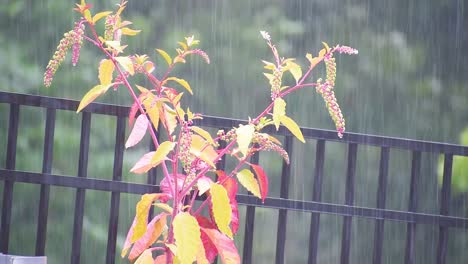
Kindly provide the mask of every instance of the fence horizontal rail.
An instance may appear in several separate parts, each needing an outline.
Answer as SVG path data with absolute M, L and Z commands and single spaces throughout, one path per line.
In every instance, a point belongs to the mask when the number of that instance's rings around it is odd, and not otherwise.
M 259 207 L 307 212 L 316 212 L 336 215 L 395 221 L 418 224 L 426 224 L 468 229 L 468 219 L 458 217 L 392 210 L 345 205 L 319 202 L 294 200 L 268 197 L 263 204 L 256 196 L 237 194 L 238 204 Z M 48 174 L 0 169 L 0 180 L 4 180 L 8 179 L 17 182 L 41 184 L 74 188 L 80 188 L 92 190 L 139 194 L 159 192 L 159 186 L 124 182 L 118 182 L 107 180 Z
M 468 156 L 468 146 L 464 146 L 453 144 L 416 140 L 388 137 L 346 132 L 341 140 L 336 135 L 336 131 L 331 130 L 308 128 L 301 128 L 305 138 L 319 139 L 344 143 L 354 143 L 363 145 L 380 146 L 425 152 L 445 153 L 462 156 Z M 75 111 L 79 105 L 79 101 L 57 98 L 5 92 L 0 92 L 0 103 L 16 104 L 64 110 Z M 100 103 L 91 103 L 82 111 L 98 114 L 117 116 L 127 116 L 129 112 L 130 107 Z M 194 124 L 218 128 L 223 127 L 227 129 L 246 122 L 242 120 L 209 116 L 204 116 L 204 120 L 197 120 Z M 279 131 L 274 131 L 273 127 L 266 127 L 265 132 L 282 135 L 291 135 L 287 130 L 281 127 Z

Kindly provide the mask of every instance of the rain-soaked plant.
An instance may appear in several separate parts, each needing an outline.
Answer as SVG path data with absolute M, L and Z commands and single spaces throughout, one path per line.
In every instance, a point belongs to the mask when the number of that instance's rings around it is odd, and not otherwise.
M 269 81 L 271 92 L 271 103 L 256 117 L 244 124 L 226 131 L 219 131 L 213 138 L 207 131 L 193 124 L 193 120 L 204 118 L 201 114 L 191 112 L 189 108 L 183 107 L 180 102 L 184 93 L 172 86 L 176 84 L 192 95 L 192 88 L 186 80 L 172 75 L 173 68 L 179 64 L 184 64 L 191 55 L 199 55 L 206 63 L 211 63 L 208 56 L 203 50 L 196 48 L 200 42 L 192 36 L 178 43 L 175 57 L 160 49 L 155 49 L 168 65 L 164 74 L 159 77 L 153 74 L 156 66 L 147 55 L 125 55 L 124 37 L 137 35 L 140 31 L 128 27 L 133 23 L 121 18 L 127 2 L 121 1 L 116 11 L 107 11 L 91 15 L 91 5 L 82 0 L 75 9 L 82 16 L 73 29 L 65 34 L 44 74 L 44 84 L 49 87 L 57 70 L 64 59 L 68 50 L 72 50 L 73 66 L 77 63 L 83 40 L 90 42 L 104 54 L 99 64 L 98 75 L 99 83 L 87 92 L 82 99 L 77 110 L 79 112 L 98 97 L 103 95 L 112 87 L 116 90 L 120 87 L 127 89 L 133 100 L 129 116 L 129 125 L 133 127 L 125 145 L 126 149 L 136 145 L 146 133 L 150 134 L 156 150 L 144 154 L 130 171 L 137 174 L 145 173 L 157 166 L 161 166 L 164 176 L 160 183 L 161 193 L 144 194 L 136 206 L 136 214 L 125 241 L 121 255 L 136 263 L 211 263 L 218 255 L 223 263 L 240 263 L 240 258 L 232 237 L 238 231 L 239 217 L 237 200 L 238 182 L 251 193 L 265 202 L 268 192 L 268 179 L 262 167 L 249 162 L 251 156 L 258 151 L 276 151 L 289 163 L 289 157 L 278 139 L 262 131 L 266 126 L 273 125 L 278 129 L 281 124 L 302 142 L 306 142 L 299 127 L 286 113 L 286 103 L 283 98 L 290 93 L 300 89 L 314 87 L 323 98 L 341 138 L 345 130 L 345 122 L 334 93 L 336 72 L 335 53 L 358 54 L 357 50 L 346 46 L 329 47 L 326 42 L 316 57 L 309 53 L 305 56 L 309 63 L 305 74 L 293 58 L 282 58 L 267 32 L 260 32 L 273 54 L 273 62 L 263 61 L 268 72 L 264 74 Z M 237 160 L 237 166 L 231 171 L 216 170 L 216 165 L 226 154 Z M 326 66 L 326 78 L 311 82 L 307 81 L 311 72 L 322 60 Z M 149 88 L 130 83 L 135 75 L 142 75 L 148 80 Z M 283 75 L 289 71 L 296 83 L 284 86 Z M 104 22 L 104 32 L 98 33 L 95 26 L 99 22 Z M 198 207 L 194 202 L 202 194 L 207 198 Z M 149 209 L 154 206 L 157 211 L 156 216 L 149 220 Z M 165 134 L 166 141 L 160 142 L 156 136 L 156 132 Z

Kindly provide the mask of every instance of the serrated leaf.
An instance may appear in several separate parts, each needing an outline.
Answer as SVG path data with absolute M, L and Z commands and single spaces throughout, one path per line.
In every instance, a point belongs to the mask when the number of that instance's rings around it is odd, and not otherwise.
M 286 112 L 285 113 L 286 103 L 282 98 L 278 97 L 279 98 L 276 98 L 274 102 L 273 113 L 273 121 L 277 131 L 279 129 L 280 121 L 282 120 L 280 120 L 282 116 L 285 116 Z
M 108 59 L 104 59 L 106 60 L 102 60 L 99 66 L 98 72 L 99 72 L 98 76 L 101 84 L 104 85 L 110 84 L 112 81 L 112 77 L 114 70 L 114 65 L 112 61 Z
M 175 142 L 166 141 L 162 143 L 161 143 L 157 149 L 155 153 L 151 159 L 151 164 L 154 166 L 156 166 L 166 159 L 167 155 L 173 150 L 176 144 Z
M 133 243 L 140 239 L 146 232 L 147 228 L 147 225 L 149 210 L 153 202 L 161 197 L 167 195 L 160 193 L 155 193 L 151 194 L 144 194 L 141 198 L 136 207 L 136 221 L 132 237 L 131 238 L 131 243 Z
M 139 115 L 136 120 L 135 124 L 125 144 L 125 148 L 128 148 L 133 146 L 140 142 L 146 133 L 149 123 L 148 118 L 144 115 Z
M 215 143 L 213 139 L 209 133 L 205 130 L 199 127 L 195 126 L 191 126 L 190 129 L 194 132 L 200 135 L 201 136 L 211 144 L 211 145 L 215 145 Z
M 111 11 L 103 11 L 105 12 L 96 13 L 98 14 L 94 15 L 92 21 L 94 25 L 97 22 L 101 19 L 107 16 L 113 12 Z
M 151 249 L 148 249 L 144 251 L 136 261 L 134 264 L 153 264 L 154 259 L 153 261 L 152 253 Z
M 296 83 L 299 82 L 299 81 L 302 76 L 302 70 L 300 65 L 292 61 L 288 61 L 287 64 L 286 64 L 289 71 L 293 76 L 296 81 Z
M 125 27 L 121 29 L 122 36 L 123 35 L 134 36 L 141 32 L 141 30 L 137 30 L 131 29 L 127 27 Z
M 137 174 L 140 174 L 148 172 L 154 166 L 151 164 L 151 160 L 155 153 L 155 151 L 151 151 L 143 155 L 135 164 L 130 170 L 130 172 Z
M 85 94 L 81 100 L 77 110 L 76 112 L 78 113 L 88 105 L 94 101 L 97 97 L 107 92 L 108 89 L 110 88 L 112 84 L 108 84 L 106 85 L 97 85 L 90 90 Z
M 230 239 L 219 231 L 215 229 L 201 228 L 202 234 L 204 234 L 210 239 L 212 243 L 216 248 L 221 258 L 223 264 L 240 264 L 241 262 L 239 254 L 237 249 L 233 240 Z
M 216 151 L 213 147 L 212 145 L 211 145 L 200 136 L 195 134 L 191 136 L 191 140 L 190 153 L 195 156 L 198 157 L 205 162 L 214 168 L 215 167 L 214 163 L 215 159 L 218 155 Z
M 262 167 L 258 165 L 252 164 L 249 165 L 253 168 L 253 169 L 257 177 L 259 183 L 261 198 L 263 203 L 264 203 L 266 196 L 267 198 L 268 190 L 268 178 L 265 173 Z
M 239 148 L 240 152 L 245 156 L 247 155 L 251 141 L 252 141 L 255 130 L 255 129 L 254 125 L 250 124 L 248 125 L 242 125 L 238 128 L 236 129 L 237 141 Z
M 169 54 L 165 51 L 161 49 L 156 49 L 156 50 L 164 59 L 167 63 L 169 65 L 173 64 L 172 63 L 172 59 Z
M 281 124 L 282 124 L 299 140 L 304 143 L 305 143 L 305 140 L 301 131 L 299 127 L 295 122 L 295 121 L 290 118 L 286 116 L 282 116 L 281 119 Z
M 212 208 L 214 218 L 217 226 L 220 231 L 225 234 L 232 239 L 233 235 L 231 230 L 229 226 L 231 220 L 232 214 L 229 197 L 227 192 L 225 188 L 221 185 L 213 182 L 210 189 Z
M 126 71 L 131 75 L 134 75 L 134 69 L 132 60 L 128 57 L 115 57 L 115 58 L 124 69 Z
M 250 170 L 246 169 L 243 170 L 237 173 L 237 177 L 240 183 L 249 191 L 254 195 L 259 198 L 261 198 L 260 190 L 259 187 L 258 183 L 253 174 Z
M 189 93 L 193 95 L 193 92 L 189 84 L 186 80 L 174 77 L 170 77 L 166 79 L 166 83 L 168 81 L 174 81 L 176 82 L 185 88 Z
M 146 232 L 142 237 L 135 242 L 130 253 L 128 257 L 129 260 L 133 260 L 137 258 L 140 254 L 153 244 L 162 233 L 164 227 L 166 224 L 167 213 L 161 213 L 152 219 L 150 223 L 148 224 Z
M 235 235 L 237 233 L 239 225 L 239 217 L 238 204 L 236 198 L 237 193 L 238 189 L 238 185 L 236 180 L 230 177 L 225 176 L 227 177 L 222 180 L 220 176 L 219 180 L 223 186 L 226 190 L 228 194 L 230 202 L 232 214 L 231 221 L 231 225 L 232 231 Z
M 176 215 L 172 223 L 173 225 L 173 230 L 175 241 L 177 248 L 177 252 L 176 257 L 180 260 L 181 264 L 191 264 L 196 258 L 197 253 L 199 249 L 202 245 L 200 229 L 197 220 L 193 216 L 186 212 L 184 212 Z

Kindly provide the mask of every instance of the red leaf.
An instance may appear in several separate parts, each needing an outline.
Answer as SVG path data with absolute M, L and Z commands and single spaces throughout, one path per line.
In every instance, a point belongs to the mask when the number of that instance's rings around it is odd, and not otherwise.
M 137 218 L 135 217 L 133 222 L 129 230 L 122 250 L 121 255 L 122 258 L 125 257 L 132 244 L 131 241 L 131 239 L 133 235 L 133 231 L 136 224 Z
M 239 254 L 233 240 L 232 240 L 217 230 L 215 229 L 201 228 L 202 234 L 205 234 L 209 238 L 216 248 L 221 257 L 222 262 L 225 264 L 229 263 L 230 264 L 234 264 L 241 263 Z
M 132 126 L 134 120 L 137 113 L 139 109 L 138 102 L 134 102 L 131 107 L 130 109 L 129 116 L 129 126 Z
M 152 151 L 147 153 L 140 158 L 130 171 L 130 172 L 138 174 L 146 173 L 148 171 L 152 168 L 154 167 L 152 163 L 151 165 L 151 160 L 155 153 L 155 151 Z
M 146 115 L 139 115 L 131 132 L 125 144 L 125 148 L 128 148 L 133 146 L 140 142 L 146 133 L 149 124 L 149 120 L 147 119 Z
M 216 247 L 210 239 L 205 233 L 201 232 L 201 238 L 205 252 L 206 257 L 210 263 L 213 262 L 216 257 L 218 253 Z M 196 218 L 201 228 L 205 228 L 216 229 L 216 225 L 206 218 L 202 216 L 198 215 Z
M 168 177 L 165 177 L 161 180 L 160 185 L 160 190 L 171 198 L 172 198 L 172 195 L 175 184 L 174 183 L 173 175 L 170 175 L 169 179 L 168 181 Z M 184 181 L 185 175 L 181 174 L 178 174 L 177 177 L 178 189 L 179 191 L 182 189 Z M 172 185 L 172 189 L 171 191 L 171 187 Z
M 165 219 L 167 215 L 166 213 L 161 213 L 152 219 L 152 221 L 148 224 L 146 232 L 140 239 L 135 242 L 133 247 L 129 255 L 129 260 L 134 260 L 145 250 L 157 240 L 163 230 L 162 225 L 163 224 L 165 225 L 166 220 Z M 157 222 L 160 221 L 162 222 Z
M 222 183 L 221 183 L 225 189 L 226 189 L 230 200 L 231 210 L 232 210 L 231 223 L 232 231 L 234 234 L 237 233 L 239 225 L 239 217 L 238 204 L 236 199 L 236 195 L 238 190 L 238 185 L 236 180 L 232 178 L 226 176 L 223 171 L 223 175 L 219 178 Z M 221 177 L 225 177 L 223 181 L 221 181 Z M 219 173 L 218 176 L 220 175 Z
M 263 204 L 268 193 L 268 179 L 263 169 L 263 168 L 258 165 L 252 164 L 249 165 L 254 169 L 256 175 L 259 182 L 260 190 L 262 200 Z

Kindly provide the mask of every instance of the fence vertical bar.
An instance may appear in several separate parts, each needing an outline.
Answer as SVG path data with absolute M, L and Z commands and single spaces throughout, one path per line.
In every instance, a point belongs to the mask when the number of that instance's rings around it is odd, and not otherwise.
M 245 231 L 244 236 L 243 255 L 243 259 L 242 263 L 252 263 L 253 241 L 254 232 L 255 210 L 255 206 L 247 206 L 246 214 Z M 257 164 L 258 164 L 259 160 L 259 156 L 258 152 L 252 156 L 251 161 L 252 163 Z
M 345 205 L 353 205 L 354 201 L 354 190 L 355 174 L 357 154 L 357 144 L 351 142 L 348 146 L 348 161 L 346 177 L 345 196 Z M 341 264 L 348 264 L 349 262 L 350 249 L 351 237 L 351 230 L 352 216 L 344 216 L 342 233 L 341 254 Z
M 112 192 L 111 197 L 110 212 L 108 230 L 108 235 L 106 255 L 106 263 L 111 264 L 115 263 L 116 249 L 116 243 L 117 239 L 119 214 L 120 198 L 120 192 Z M 113 174 L 112 181 L 122 181 L 122 172 L 124 151 L 125 129 L 125 118 L 120 116 L 117 118 L 116 135 L 114 153 L 114 159 Z
M 286 237 L 287 215 L 287 209 L 280 209 L 279 211 L 277 229 L 276 254 L 275 259 L 277 264 L 285 263 L 284 262 L 285 243 Z M 281 198 L 287 199 L 289 194 L 289 186 L 291 171 L 291 166 L 284 161 L 283 160 L 281 177 L 280 194 Z M 291 161 L 293 139 L 290 135 L 285 137 L 284 147 L 286 151 L 289 155 Z
M 1 223 L 0 229 L 1 233 L 0 240 L 0 252 L 5 254 L 8 253 L 10 227 L 13 196 L 13 189 L 14 181 L 10 180 L 6 180 L 4 183 Z M 18 104 L 10 104 L 9 122 L 8 133 L 8 138 L 6 158 L 6 169 L 14 170 L 16 163 L 16 154 L 17 140 L 19 120 L 19 109 L 20 109 Z
M 75 209 L 73 231 L 71 259 L 71 264 L 80 264 L 81 243 L 83 222 L 84 211 L 85 195 L 85 189 L 78 188 L 76 192 L 75 203 Z M 78 171 L 78 177 L 85 178 L 87 177 L 88 156 L 89 152 L 89 143 L 91 120 L 91 113 L 87 112 L 82 112 L 82 117 L 79 158 Z
M 408 212 L 415 212 L 417 208 L 418 196 L 418 191 L 417 189 L 421 163 L 421 151 L 413 151 L 412 157 L 411 174 L 409 201 Z M 415 239 L 416 223 L 407 223 L 407 234 L 405 252 L 405 264 L 415 264 L 415 260 L 414 243 Z
M 441 195 L 440 214 L 443 215 L 449 215 L 449 207 L 451 191 L 452 166 L 453 164 L 453 154 L 445 154 L 444 161 L 443 179 Z M 439 238 L 437 254 L 437 264 L 445 264 L 446 262 L 447 249 L 448 235 L 448 228 L 440 226 L 439 231 Z
M 36 247 L 35 252 L 36 256 L 41 256 L 45 255 L 45 249 L 47 230 L 48 209 L 49 205 L 49 200 L 50 186 L 45 184 L 41 184 L 40 195 L 38 217 L 37 233 L 36 238 Z M 42 173 L 46 174 L 51 173 L 53 157 L 54 137 L 56 114 L 56 110 L 52 108 L 48 108 L 46 114 L 46 120 L 44 142 L 43 152 L 43 156 Z
M 317 202 L 321 202 L 321 194 L 323 178 L 324 157 L 325 151 L 325 140 L 317 140 L 316 149 L 316 154 L 313 189 L 312 197 L 312 201 Z M 318 239 L 319 237 L 320 213 L 312 213 L 311 218 L 309 238 L 309 249 L 308 264 L 316 264 L 317 262 Z
M 386 199 L 387 183 L 388 176 L 389 156 L 389 147 L 382 147 L 381 152 L 379 172 L 378 186 L 377 195 L 377 208 L 381 209 L 385 208 Z M 383 243 L 384 227 L 384 219 L 377 219 L 375 225 L 374 239 L 374 243 L 373 264 L 379 264 L 381 263 Z

